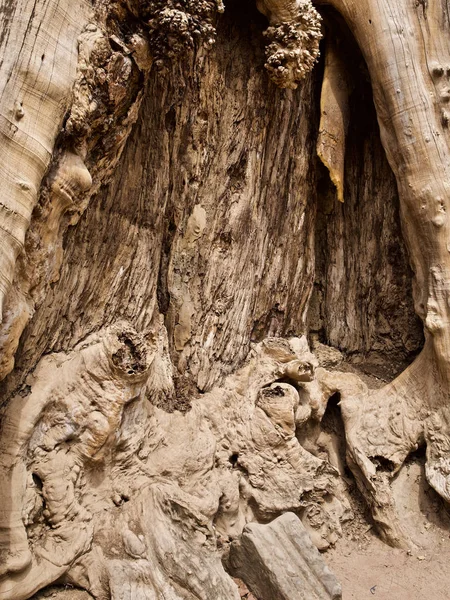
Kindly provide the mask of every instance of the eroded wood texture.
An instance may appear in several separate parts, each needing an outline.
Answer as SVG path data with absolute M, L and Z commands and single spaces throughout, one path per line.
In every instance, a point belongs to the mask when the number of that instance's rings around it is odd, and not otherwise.
M 158 309 L 165 314 L 175 361 L 182 371 L 189 369 L 201 390 L 210 387 L 223 373 L 236 367 L 247 353 L 250 340 L 258 341 L 268 335 L 302 331 L 314 270 L 313 242 L 316 186 L 314 160 L 317 113 L 314 101 L 314 78 L 308 78 L 300 91 L 278 91 L 268 80 L 264 69 L 262 34 L 264 20 L 255 10 L 233 22 L 237 15 L 230 6 L 229 16 L 221 22 L 218 44 L 207 56 L 197 57 L 195 68 L 192 63 L 151 80 L 138 124 L 128 144 L 123 164 L 109 189 L 99 195 L 77 227 L 67 235 L 62 274 L 27 331 L 18 366 L 30 366 L 43 351 L 66 348 L 100 325 L 123 315 L 145 332 Z
M 218 25 L 218 43 L 210 52 L 164 74 L 152 77 L 138 123 L 111 186 L 101 192 L 78 225 L 66 235 L 62 272 L 26 331 L 17 358 L 17 367 L 6 386 L 12 390 L 43 352 L 68 349 L 93 330 L 123 315 L 144 332 L 158 311 L 164 312 L 173 359 L 182 375 L 204 390 L 237 366 L 248 351 L 249 343 L 270 336 L 304 332 L 307 304 L 314 277 L 314 234 L 316 205 L 323 204 L 324 189 L 320 186 L 315 148 L 318 125 L 320 67 L 298 90 L 277 90 L 268 80 L 264 68 L 263 42 L 264 18 L 250 7 L 243 11 L 231 1 Z M 350 193 L 338 219 L 328 213 L 325 220 L 328 232 L 320 241 L 329 248 L 326 270 L 335 274 L 328 276 L 327 299 L 323 307 L 325 337 L 343 349 L 365 353 L 381 342 L 373 337 L 375 313 L 394 285 L 410 319 L 406 275 L 394 275 L 405 261 L 402 252 L 394 256 L 392 270 L 380 272 L 376 255 L 386 255 L 399 236 L 394 217 L 396 198 L 392 179 L 373 131 L 366 149 L 363 161 L 359 146 L 351 153 L 348 190 L 365 184 L 363 195 L 360 188 Z M 353 255 L 360 241 L 359 226 L 372 236 L 369 214 L 390 232 L 380 242 L 363 247 L 367 253 L 357 270 Z M 350 297 L 349 289 L 361 290 L 360 282 L 372 285 L 379 291 L 370 313 L 359 297 Z M 404 333 L 397 313 L 388 319 L 394 331 Z M 346 213 L 362 195 L 357 221 Z M 335 280 L 345 280 L 349 286 L 332 293 Z M 336 326 L 343 312 L 353 314 L 343 327 Z M 388 182 L 380 189 L 374 179 Z M 384 202 L 386 190 L 393 200 Z M 392 343 L 387 335 L 383 348 Z M 384 206 L 382 215 L 377 214 L 377 207 Z
M 410 452 L 427 443 L 426 474 L 429 482 L 444 498 L 449 499 L 450 482 L 448 464 L 449 433 L 448 416 L 450 377 L 450 272 L 448 203 L 450 187 L 449 166 L 448 70 L 450 21 L 447 1 L 425 2 L 363 0 L 357 4 L 351 0 L 332 0 L 332 4 L 346 20 L 365 58 L 370 75 L 382 142 L 398 185 L 402 226 L 414 275 L 413 284 L 414 307 L 424 324 L 425 344 L 420 355 L 400 376 L 379 391 L 351 398 L 341 404 L 345 422 L 349 463 L 385 539 L 394 545 L 406 545 L 408 541 L 399 524 L 389 483 Z
M 0 37 L 0 185 L 2 193 L 0 208 L 0 322 L 9 324 L 13 319 L 26 320 L 25 310 L 12 301 L 6 306 L 5 297 L 10 290 L 18 257 L 23 250 L 25 238 L 38 197 L 41 181 L 50 163 L 56 138 L 61 127 L 65 113 L 70 103 L 72 87 L 75 83 L 77 64 L 77 40 L 89 19 L 90 5 L 84 0 L 69 1 L 63 0 L 29 2 L 25 0 L 1 0 L 0 7 L 1 28 Z M 3 355 L 0 361 L 0 372 L 5 361 Z

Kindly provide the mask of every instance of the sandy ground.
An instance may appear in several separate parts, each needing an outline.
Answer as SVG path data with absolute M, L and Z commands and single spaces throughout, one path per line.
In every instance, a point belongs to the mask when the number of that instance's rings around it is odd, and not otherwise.
M 412 539 L 411 549 L 407 551 L 390 548 L 380 541 L 370 529 L 364 533 L 368 526 L 361 514 L 357 516 L 355 522 L 350 524 L 343 537 L 332 550 L 327 551 L 324 555 L 325 560 L 342 583 L 344 600 L 450 600 L 450 522 L 449 513 L 450 509 L 425 482 L 423 464 L 425 459 L 421 458 L 410 462 L 404 466 L 393 486 L 398 510 L 404 527 Z

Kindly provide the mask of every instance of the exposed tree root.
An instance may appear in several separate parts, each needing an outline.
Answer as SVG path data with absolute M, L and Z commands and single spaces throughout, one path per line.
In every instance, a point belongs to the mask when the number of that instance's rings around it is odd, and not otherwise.
M 410 453 L 427 441 L 427 458 L 426 475 L 429 482 L 440 495 L 448 500 L 450 487 L 448 486 L 449 462 L 447 457 L 450 446 L 449 436 L 450 428 L 449 410 L 438 405 L 441 399 L 438 377 L 431 340 L 429 340 L 422 352 L 410 366 L 393 381 L 379 390 L 369 390 L 356 376 L 340 373 L 328 374 L 328 383 L 340 390 L 342 400 L 340 404 L 346 433 L 347 451 L 347 462 L 355 477 L 359 488 L 367 501 L 382 538 L 391 545 L 401 547 L 409 546 L 410 541 L 400 525 L 390 484 Z

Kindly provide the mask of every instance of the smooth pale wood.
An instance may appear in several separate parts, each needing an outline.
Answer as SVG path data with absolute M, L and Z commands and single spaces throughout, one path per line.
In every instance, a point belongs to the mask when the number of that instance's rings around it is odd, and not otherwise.
M 33 3 L 26 0 L 1 0 L 0 13 L 2 17 L 2 31 L 0 35 L 0 184 L 2 192 L 0 207 L 0 317 L 3 307 L 3 300 L 10 287 L 14 274 L 16 260 L 23 247 L 33 208 L 36 204 L 41 180 L 50 162 L 56 137 L 61 127 L 64 115 L 69 105 L 72 86 L 75 80 L 77 61 L 77 39 L 89 17 L 88 3 L 84 0 L 39 0 Z

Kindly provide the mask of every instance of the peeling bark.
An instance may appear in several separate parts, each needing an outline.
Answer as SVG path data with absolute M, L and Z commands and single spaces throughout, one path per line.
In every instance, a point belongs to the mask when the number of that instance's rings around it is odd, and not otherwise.
M 325 66 L 321 97 L 321 117 L 317 149 L 318 156 L 329 171 L 331 179 L 337 190 L 337 197 L 340 202 L 344 202 L 344 183 L 346 140 L 349 121 L 349 104 L 350 86 L 345 65 L 339 51 L 337 44 L 331 40 L 328 40 L 325 58 Z

